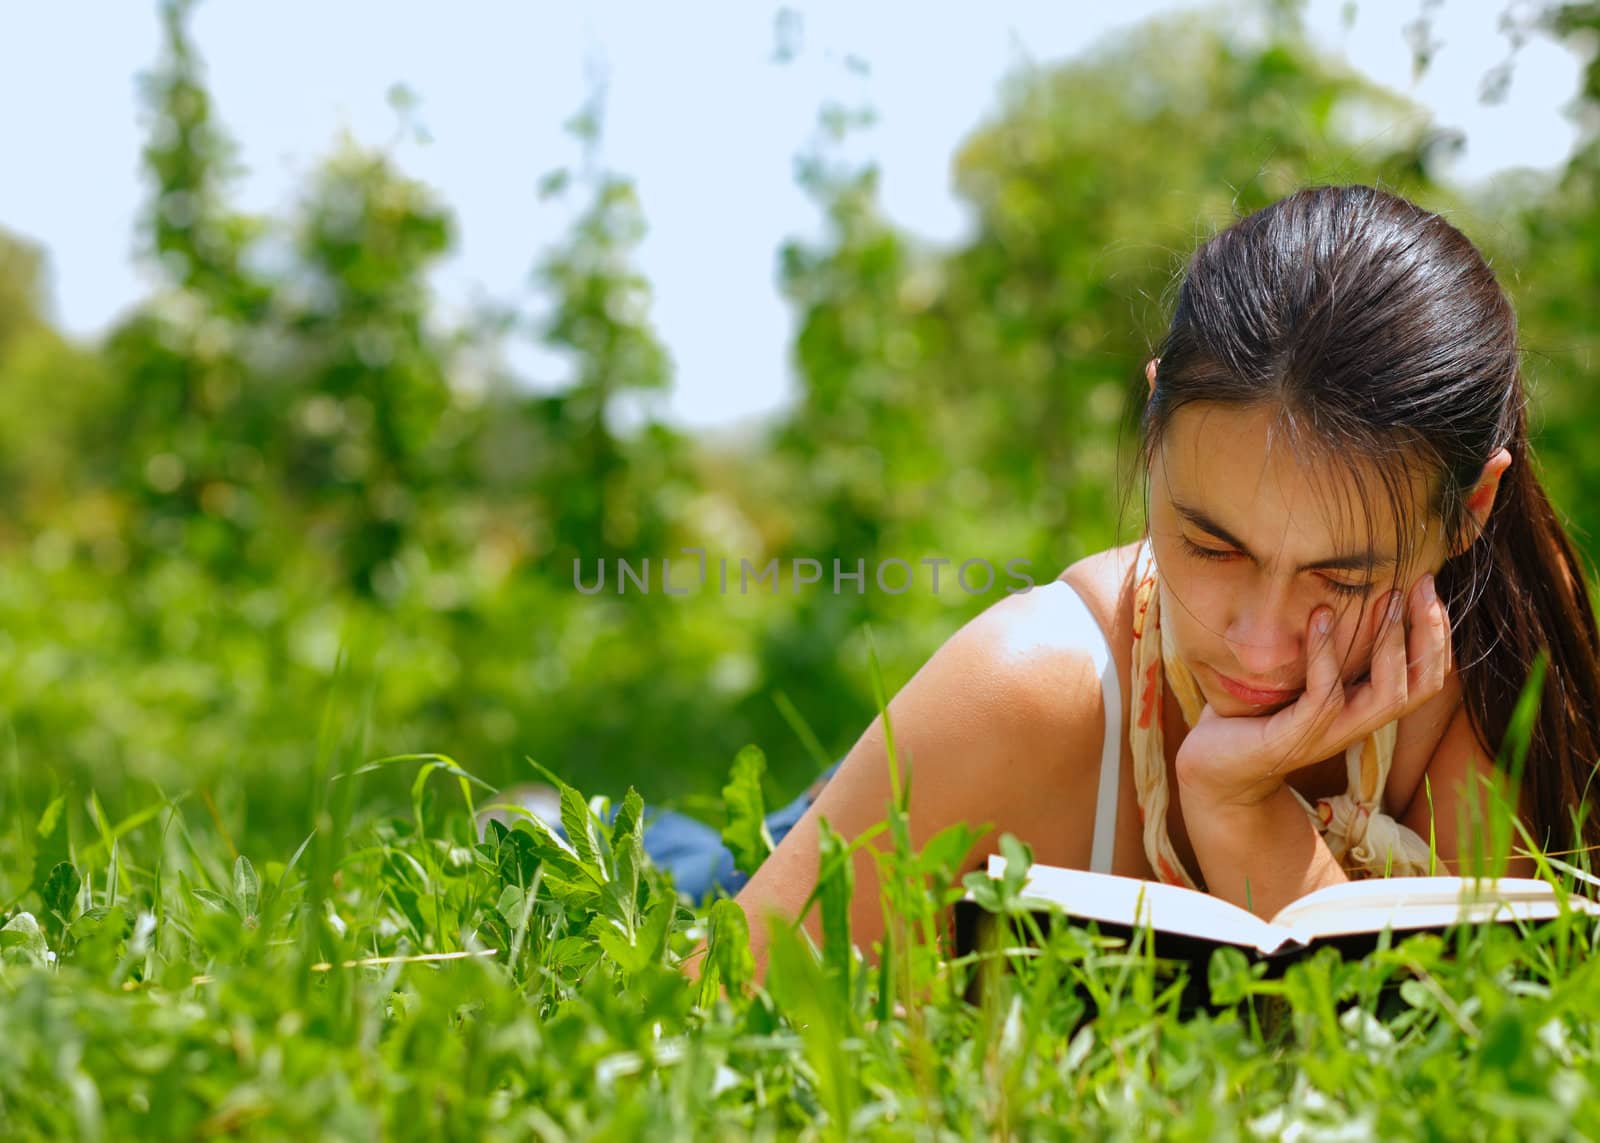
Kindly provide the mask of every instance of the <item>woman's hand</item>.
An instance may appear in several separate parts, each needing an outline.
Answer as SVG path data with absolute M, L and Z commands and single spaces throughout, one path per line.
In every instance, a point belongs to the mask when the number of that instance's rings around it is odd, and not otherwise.
M 1451 666 L 1451 635 L 1448 615 L 1434 588 L 1433 575 L 1424 575 L 1412 588 L 1408 606 L 1398 591 L 1389 593 L 1393 614 L 1386 621 L 1383 608 L 1374 608 L 1377 629 L 1368 681 L 1352 685 L 1343 682 L 1335 649 L 1331 608 L 1318 607 L 1309 618 L 1305 644 L 1309 647 L 1306 688 L 1292 704 L 1268 716 L 1223 717 L 1208 704 L 1179 747 L 1175 762 L 1180 789 L 1211 804 L 1256 804 L 1275 793 L 1291 771 L 1319 762 L 1414 709 L 1441 691 Z

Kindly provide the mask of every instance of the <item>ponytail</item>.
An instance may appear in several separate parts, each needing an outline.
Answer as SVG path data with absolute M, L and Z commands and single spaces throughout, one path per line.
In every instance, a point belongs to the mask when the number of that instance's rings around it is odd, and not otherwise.
M 1521 410 L 1517 411 L 1512 463 L 1504 475 L 1482 536 L 1465 555 L 1446 562 L 1436 580 L 1453 625 L 1453 647 L 1467 711 L 1480 740 L 1506 757 L 1505 741 L 1515 706 L 1541 651 L 1549 655 L 1524 769 L 1519 815 L 1536 826 L 1536 841 L 1552 854 L 1600 845 L 1600 818 L 1586 815 L 1577 831 L 1573 821 L 1600 759 L 1600 635 L 1589 595 L 1587 571 L 1533 470 Z

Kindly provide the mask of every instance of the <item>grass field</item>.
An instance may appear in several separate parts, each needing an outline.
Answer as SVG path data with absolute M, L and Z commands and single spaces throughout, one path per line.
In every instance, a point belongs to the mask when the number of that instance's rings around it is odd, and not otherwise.
M 8 1138 L 494 1139 L 823 1137 L 1006 1138 L 1587 1139 L 1600 1118 L 1600 984 L 1588 918 L 1414 936 L 1352 963 L 1325 949 L 1272 980 L 1230 950 L 1203 966 L 1215 1006 L 1184 1011 L 1185 968 L 1083 929 L 1058 926 L 1042 947 L 1026 950 L 978 1006 L 962 999 L 976 964 L 946 957 L 935 936 L 936 915 L 963 890 L 949 872 L 968 837 L 960 826 L 912 854 L 902 810 L 889 813 L 883 852 L 891 922 L 885 954 L 876 966 L 851 947 L 845 927 L 849 866 L 841 840 L 825 828 L 818 895 L 827 933 L 820 951 L 791 931 L 776 932 L 765 987 L 753 983 L 744 914 L 726 899 L 697 909 L 646 861 L 639 838 L 642 802 L 631 790 L 608 826 L 577 790 L 562 789 L 567 846 L 530 821 L 477 838 L 474 814 L 493 794 L 449 759 L 431 754 L 371 762 L 325 727 L 305 842 L 291 851 L 241 853 L 194 800 L 161 801 L 114 823 L 91 792 L 13 808 L 0 859 L 5 918 L 0 937 L 0 1134 Z M 746 862 L 760 859 L 758 767 L 744 762 L 730 782 L 730 836 Z M 403 770 L 412 787 L 408 812 L 375 813 L 362 786 Z M 709 934 L 709 969 L 692 984 L 676 963 Z

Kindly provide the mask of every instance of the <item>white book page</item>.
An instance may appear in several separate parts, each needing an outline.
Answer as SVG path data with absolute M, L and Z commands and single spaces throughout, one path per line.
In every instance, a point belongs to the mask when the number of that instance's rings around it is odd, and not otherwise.
M 1553 888 L 1543 880 L 1519 878 L 1469 880 L 1455 877 L 1396 877 L 1352 882 L 1322 888 L 1290 904 L 1272 918 L 1274 925 L 1296 932 L 1302 939 L 1379 931 L 1387 926 L 1396 929 L 1437 928 L 1460 922 L 1499 919 L 1545 920 L 1558 916 L 1561 911 Z M 1575 894 L 1568 898 L 1573 911 L 1600 912 L 1600 906 Z
M 1269 954 L 1288 944 L 1298 943 L 1295 932 L 1266 923 L 1246 910 L 1196 890 L 1133 878 L 1041 865 L 1031 866 L 1022 891 L 1023 898 L 1058 904 L 1072 916 L 1141 928 L 1147 922 L 1156 930 L 1255 948 Z M 991 877 L 1002 877 L 1006 866 L 1005 857 L 997 854 L 989 856 L 988 871 Z
M 1149 924 L 1156 930 L 1256 948 L 1267 955 L 1323 937 L 1401 930 L 1442 928 L 1456 923 L 1516 919 L 1531 921 L 1552 919 L 1561 913 L 1554 889 L 1543 880 L 1519 878 L 1469 880 L 1455 877 L 1398 877 L 1350 882 L 1321 889 L 1292 902 L 1267 922 L 1217 897 L 1181 887 L 1117 876 L 1044 865 L 1031 866 L 1022 891 L 1023 898 L 1056 903 L 1072 916 L 1131 926 Z M 1573 893 L 1567 901 L 1572 910 L 1600 916 L 1600 904 Z M 1006 859 L 997 853 L 987 859 L 990 877 L 1003 877 Z

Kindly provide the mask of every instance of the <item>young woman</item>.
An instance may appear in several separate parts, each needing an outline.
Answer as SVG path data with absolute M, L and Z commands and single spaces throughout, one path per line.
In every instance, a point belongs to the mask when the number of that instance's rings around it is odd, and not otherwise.
M 1028 841 L 1040 862 L 1194 886 L 1268 916 L 1297 896 L 1353 877 L 1426 874 L 1430 826 L 1441 872 L 1457 872 L 1476 841 L 1460 832 L 1471 799 L 1487 821 L 1483 777 L 1505 785 L 1494 764 L 1516 699 L 1542 649 L 1550 660 L 1520 791 L 1508 791 L 1531 835 L 1551 853 L 1596 843 L 1593 816 L 1574 826 L 1600 751 L 1600 644 L 1582 565 L 1531 466 L 1514 311 L 1479 251 L 1446 220 L 1378 188 L 1310 187 L 1239 221 L 1200 246 L 1189 265 L 1165 339 L 1147 367 L 1140 458 L 1147 502 L 1145 537 L 1074 563 L 1056 581 L 997 602 L 957 632 L 888 704 L 897 750 L 914 765 L 910 830 L 917 845 L 956 820 L 990 824 L 964 866 L 977 869 L 1005 831 Z M 783 810 L 788 832 L 738 894 L 764 972 L 767 912 L 794 917 L 815 884 L 819 817 L 851 839 L 882 819 L 891 793 L 882 719 L 873 722 L 820 791 Z M 876 864 L 864 849 L 856 855 L 852 937 L 866 950 L 884 929 Z M 1507 873 L 1530 875 L 1532 860 L 1516 857 Z

